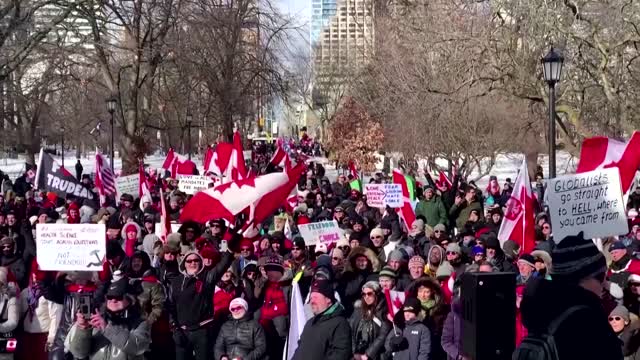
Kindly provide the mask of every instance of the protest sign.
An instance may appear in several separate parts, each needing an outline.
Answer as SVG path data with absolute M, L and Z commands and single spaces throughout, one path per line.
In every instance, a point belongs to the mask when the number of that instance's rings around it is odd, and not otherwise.
M 103 271 L 103 263 L 106 253 L 106 229 L 104 224 L 59 224 L 36 224 L 36 238 L 37 260 L 40 269 L 46 271 Z
M 213 182 L 210 178 L 206 176 L 192 175 L 177 175 L 178 185 L 178 189 L 184 193 L 193 195 L 199 191 L 208 189 L 208 184 Z
M 319 243 L 323 243 L 328 245 L 339 240 L 343 235 L 342 229 L 340 229 L 336 220 L 326 221 L 313 223 L 298 225 L 298 229 L 301 235 L 304 239 L 307 246 L 315 245 Z
M 551 179 L 547 188 L 548 202 L 552 227 L 553 238 L 557 242 L 570 235 L 575 235 L 583 230 L 585 239 L 624 234 L 628 232 L 627 220 L 625 214 L 625 206 L 622 199 L 622 191 L 618 168 L 609 168 Z
M 131 175 L 125 176 L 120 176 L 116 178 L 116 183 L 117 191 L 119 195 L 126 194 L 130 194 L 135 198 L 139 198 L 139 174 L 135 174 Z
M 367 199 L 367 206 L 379 208 L 385 208 L 388 206 L 394 208 L 399 208 L 403 206 L 402 188 L 400 184 L 365 184 L 365 192 Z
M 161 235 L 161 223 L 156 223 L 155 226 L 155 235 L 157 235 L 160 239 Z M 171 232 L 173 233 L 177 233 L 179 229 L 182 224 L 177 224 L 171 223 Z

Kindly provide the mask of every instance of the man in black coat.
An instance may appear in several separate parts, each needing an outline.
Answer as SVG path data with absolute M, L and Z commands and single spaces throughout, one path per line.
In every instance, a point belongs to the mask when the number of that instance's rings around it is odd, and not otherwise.
M 607 322 L 608 315 L 603 308 L 601 297 L 604 291 L 603 283 L 607 269 L 605 258 L 590 239 L 584 239 L 582 232 L 576 236 L 570 236 L 562 240 L 552 252 L 553 268 L 551 274 L 553 280 L 538 278 L 528 282 L 521 305 L 521 309 L 523 325 L 528 329 L 529 334 L 546 333 L 551 323 L 562 315 L 567 316 L 557 327 L 554 338 L 560 360 L 571 359 L 598 359 L 623 360 L 621 342 Z M 577 306 L 576 310 L 567 314 L 567 310 Z
M 312 283 L 310 301 L 311 307 L 314 317 L 307 321 L 299 340 L 298 346 L 293 356 L 292 360 L 322 360 L 326 359 L 337 360 L 350 360 L 352 356 L 351 329 L 348 321 L 344 316 L 342 305 L 334 297 L 333 285 L 329 280 L 319 279 Z

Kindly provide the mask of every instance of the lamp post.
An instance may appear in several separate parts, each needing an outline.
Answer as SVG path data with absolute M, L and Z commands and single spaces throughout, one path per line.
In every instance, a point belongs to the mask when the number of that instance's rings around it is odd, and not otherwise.
M 188 159 L 191 160 L 191 152 L 192 148 L 191 147 L 191 134 L 192 114 L 188 111 L 186 117 L 187 133 L 187 137 L 188 155 Z
M 62 166 L 64 169 L 65 151 L 64 142 L 65 130 L 64 126 L 62 126 L 61 129 L 61 150 L 62 162 Z
M 552 47 L 550 50 L 541 60 L 544 78 L 549 87 L 549 101 L 548 99 L 549 110 L 549 179 L 556 177 L 556 148 L 555 139 L 556 135 L 555 118 L 555 100 L 556 102 L 555 86 L 559 81 L 561 77 L 564 60 L 564 57 Z
M 116 109 L 117 103 L 117 99 L 114 97 L 112 97 L 107 100 L 107 109 L 110 114 L 111 136 L 110 142 L 111 160 L 111 167 L 112 173 L 114 170 L 115 153 L 114 148 L 114 114 Z

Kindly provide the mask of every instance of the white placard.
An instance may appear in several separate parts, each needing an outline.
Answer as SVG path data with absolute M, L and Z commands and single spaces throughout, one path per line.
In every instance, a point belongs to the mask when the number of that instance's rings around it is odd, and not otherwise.
M 387 206 L 394 208 L 399 208 L 403 206 L 402 188 L 400 184 L 365 184 L 365 192 L 367 199 L 367 203 L 370 207 L 383 208 Z
M 624 234 L 628 232 L 628 227 L 622 195 L 619 172 L 617 168 L 609 168 L 579 174 L 563 176 L 550 180 L 546 191 L 547 193 L 554 241 L 559 242 L 567 236 L 576 235 L 581 231 L 585 232 L 583 238 L 587 239 Z
M 209 183 L 213 182 L 210 178 L 206 176 L 194 175 L 177 175 L 178 185 L 178 189 L 183 192 L 187 194 L 194 194 L 202 190 L 207 190 Z
M 318 243 L 323 243 L 328 245 L 339 240 L 343 234 L 342 229 L 340 229 L 336 220 L 326 221 L 297 225 L 301 236 L 304 238 L 306 246 L 315 245 Z
M 123 194 L 130 194 L 135 198 L 139 198 L 139 174 L 135 174 L 131 175 L 125 176 L 120 176 L 116 178 L 116 184 L 118 195 L 120 196 Z
M 155 235 L 159 237 L 160 239 L 161 235 L 161 223 L 156 223 L 155 226 Z M 177 233 L 182 224 L 177 224 L 171 223 L 171 232 L 173 233 Z
M 41 270 L 48 271 L 102 271 L 106 252 L 106 228 L 104 224 L 57 224 L 36 224 L 36 233 L 37 261 Z

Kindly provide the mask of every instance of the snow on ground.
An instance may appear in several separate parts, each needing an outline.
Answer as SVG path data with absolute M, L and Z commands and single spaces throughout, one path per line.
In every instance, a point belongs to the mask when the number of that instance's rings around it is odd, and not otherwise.
M 510 178 L 514 181 L 524 158 L 523 154 L 510 153 L 506 154 L 501 154 L 496 157 L 496 162 L 489 175 L 496 175 L 500 184 L 504 183 L 506 178 Z M 23 173 L 25 169 L 25 163 L 23 159 L 0 159 L 0 170 L 8 174 L 11 179 L 15 179 Z M 573 173 L 577 164 L 577 159 L 573 158 L 566 152 L 558 152 L 556 161 L 557 165 L 557 174 L 562 175 L 568 173 Z M 147 157 L 144 162 L 152 168 L 160 169 L 166 156 L 159 153 Z M 83 173 L 94 173 L 94 157 L 91 153 L 80 159 L 83 167 Z M 70 151 L 71 156 L 65 156 L 65 167 L 73 174 L 75 174 L 75 169 L 76 159 L 73 152 Z M 328 163 L 324 165 L 326 170 L 326 175 L 331 181 L 335 181 L 338 173 L 332 164 Z M 540 156 L 537 163 L 542 166 L 545 178 L 548 176 L 548 156 Z M 485 176 L 475 182 L 482 189 L 486 187 L 489 181 L 489 176 Z M 198 166 L 200 171 L 202 171 L 202 156 L 196 155 L 191 158 Z M 115 169 L 118 174 L 122 165 L 121 160 L 116 153 Z M 476 170 L 470 174 L 470 179 L 475 179 L 478 175 L 478 171 Z M 446 161 L 438 162 L 438 165 L 444 168 L 447 166 Z M 61 162 L 61 156 L 53 156 L 60 164 Z M 368 176 L 364 179 L 368 182 Z

